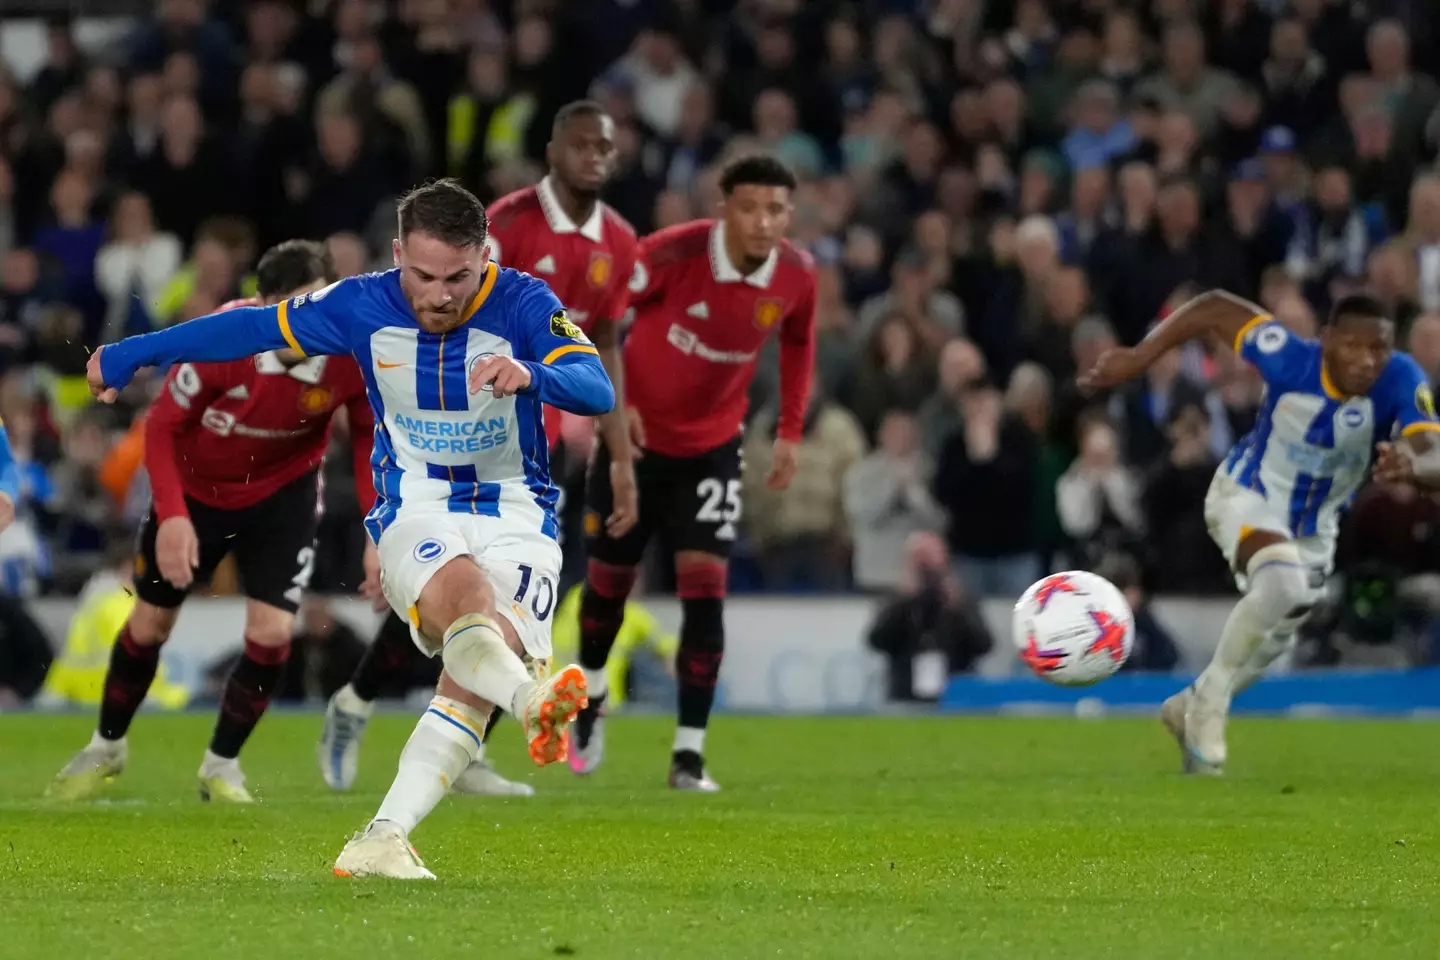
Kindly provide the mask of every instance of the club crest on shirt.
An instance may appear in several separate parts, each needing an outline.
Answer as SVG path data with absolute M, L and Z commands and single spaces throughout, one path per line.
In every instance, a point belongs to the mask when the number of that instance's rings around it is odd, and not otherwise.
M 1277 326 L 1267 326 L 1259 332 L 1256 342 L 1258 349 L 1264 353 L 1274 353 L 1283 347 L 1287 339 L 1287 334 L 1284 328 Z
M 1432 389 L 1426 384 L 1421 383 L 1415 390 L 1415 402 L 1417 410 L 1429 420 L 1433 421 L 1437 419 L 1436 409 Z
M 773 298 L 761 298 L 756 303 L 754 317 L 754 325 L 761 330 L 768 331 L 778 322 L 783 313 L 783 301 Z
M 327 387 L 319 386 L 311 386 L 302 391 L 299 396 L 298 405 L 302 411 L 313 414 L 322 412 L 330 408 L 332 396 L 331 392 Z
M 611 255 L 607 252 L 597 251 L 592 253 L 586 273 L 587 282 L 593 287 L 598 289 L 606 286 L 611 276 L 613 265 Z
M 584 333 L 570 320 L 566 311 L 562 309 L 555 312 L 550 319 L 550 331 L 555 336 L 585 343 L 589 342 Z

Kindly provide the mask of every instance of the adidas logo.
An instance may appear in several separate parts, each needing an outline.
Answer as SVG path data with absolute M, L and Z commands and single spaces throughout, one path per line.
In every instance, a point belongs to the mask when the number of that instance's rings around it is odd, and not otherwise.
M 556 272 L 556 263 L 552 255 L 547 254 L 535 263 L 534 270 L 539 273 L 543 273 L 552 274 Z
M 247 387 L 242 384 L 230 389 L 225 395 L 227 398 L 239 400 L 246 400 L 250 397 Z
M 685 312 L 687 316 L 697 319 L 708 319 L 708 305 L 703 301 L 690 305 Z

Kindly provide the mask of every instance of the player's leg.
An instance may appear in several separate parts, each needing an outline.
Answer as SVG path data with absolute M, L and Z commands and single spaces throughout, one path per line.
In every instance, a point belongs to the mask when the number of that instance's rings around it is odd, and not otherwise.
M 586 677 L 589 702 L 572 727 L 568 762 L 572 771 L 581 775 L 593 772 L 604 759 L 604 717 L 608 688 L 606 663 L 622 625 L 627 600 L 636 583 L 638 567 L 650 536 L 652 520 L 663 506 L 666 492 L 656 481 L 664 476 L 669 459 L 651 454 L 635 464 L 639 489 L 639 521 L 621 538 L 611 537 L 604 524 L 612 509 L 608 454 L 602 446 L 590 467 L 587 481 L 585 518 L 588 559 L 580 606 L 580 665 Z
M 127 732 L 157 673 L 161 647 L 175 625 L 180 606 L 168 608 L 138 598 L 113 647 L 103 689 L 98 725 L 90 741 L 57 775 L 47 789 L 46 796 L 54 799 L 72 801 L 90 797 L 123 771 L 128 759 Z
M 470 774 L 482 753 L 482 738 L 494 702 L 477 693 L 473 683 L 460 683 L 452 668 L 475 669 L 469 661 L 450 654 L 469 627 L 449 635 L 445 649 L 446 666 L 435 697 L 404 748 L 394 783 L 371 824 L 344 849 L 334 868 L 338 876 L 381 875 L 409 879 L 431 877 L 408 840 L 408 835 L 450 789 Z M 573 666 L 550 680 L 541 680 L 548 668 L 549 618 L 555 604 L 558 557 L 552 543 L 545 563 L 508 564 L 488 557 L 482 569 L 471 556 L 461 558 L 478 569 L 492 597 L 487 612 L 510 654 L 528 658 L 527 681 L 511 698 L 512 707 L 528 730 L 543 730 L 549 722 L 561 728 L 583 701 L 583 675 Z M 531 756 L 541 763 L 547 744 L 532 736 Z M 497 590 L 507 598 L 506 606 L 497 611 L 492 599 Z M 422 636 L 427 622 L 425 607 L 417 604 Z M 433 575 L 432 584 L 446 576 L 445 567 Z
M 230 674 L 221 693 L 219 710 L 211 741 L 198 772 L 201 800 L 240 803 L 254 803 L 238 760 L 240 751 L 266 711 L 275 690 L 279 687 L 290 652 L 295 613 L 255 599 L 248 599 L 246 607 L 243 652 Z
M 1294 541 L 1275 531 L 1255 530 L 1242 537 L 1235 551 L 1235 565 L 1246 577 L 1245 591 L 1228 618 L 1212 660 L 1193 686 L 1185 708 L 1184 739 L 1193 772 L 1216 774 L 1222 771 L 1227 755 L 1225 726 L 1233 696 L 1257 675 L 1253 665 L 1268 637 L 1290 634 L 1307 615 L 1314 601 L 1308 570 Z
M 328 704 L 321 738 L 317 748 L 317 756 L 323 779 L 333 790 L 349 790 L 357 774 L 360 742 L 383 682 L 402 672 L 417 653 L 408 624 L 392 610 L 382 623 L 349 683 L 333 694 Z
M 669 781 L 671 788 L 709 792 L 719 791 L 719 785 L 708 776 L 703 758 L 705 738 L 724 651 L 723 605 L 727 590 L 728 558 L 740 517 L 740 465 L 738 441 L 693 461 L 678 479 L 665 519 L 676 547 L 675 566 L 677 593 L 683 610 L 676 664 L 678 683 L 678 723 L 674 741 Z
M 227 679 L 212 739 L 198 772 L 200 799 L 240 803 L 254 803 L 238 761 L 239 751 L 263 715 L 281 681 L 290 652 L 296 612 L 313 573 L 320 509 L 318 476 L 312 473 L 285 485 L 263 501 L 238 513 L 233 546 L 242 587 L 247 599 L 242 656 Z
M 152 509 L 139 528 L 133 583 L 137 601 L 113 645 L 104 685 L 97 729 L 88 745 L 65 766 L 46 790 L 48 798 L 77 801 L 93 794 L 122 771 L 128 759 L 127 730 L 141 706 L 158 670 L 161 647 L 170 635 L 188 591 L 174 587 L 162 577 L 156 558 L 158 519 Z M 195 572 L 197 580 L 206 580 L 225 553 L 224 539 L 213 529 L 215 518 L 201 505 L 191 502 L 192 521 L 200 540 L 201 568 Z

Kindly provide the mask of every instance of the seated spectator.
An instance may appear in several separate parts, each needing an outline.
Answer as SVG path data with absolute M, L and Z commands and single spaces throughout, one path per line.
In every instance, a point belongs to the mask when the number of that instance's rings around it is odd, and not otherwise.
M 855 586 L 862 590 L 891 590 L 899 586 L 906 544 L 914 532 L 941 532 L 946 517 L 929 490 L 934 465 L 920 448 L 917 421 L 908 411 L 893 410 L 885 414 L 880 426 L 877 450 L 855 464 L 844 478 L 845 506 L 854 543 L 853 571 Z
M 949 677 L 971 671 L 976 661 L 990 650 L 994 644 L 978 607 L 963 582 L 948 566 L 944 542 L 934 534 L 914 533 L 906 543 L 903 575 L 893 597 L 879 612 L 868 633 L 869 645 L 888 659 L 888 698 L 893 701 L 932 701 L 938 699 Z
M 1138 541 L 1143 531 L 1143 519 L 1139 506 L 1140 487 L 1138 477 L 1121 462 L 1119 439 L 1112 425 L 1098 415 L 1081 421 L 1079 437 L 1080 454 L 1056 485 L 1056 503 L 1062 527 L 1074 543 L 1075 562 L 1079 566 L 1092 569 L 1112 553 L 1126 549 Z
M 765 482 L 771 467 L 777 417 L 773 407 L 759 413 L 746 434 L 743 455 L 746 467 L 743 477 L 747 535 L 760 554 L 768 590 L 799 592 L 842 589 L 848 579 L 851 534 L 844 509 L 843 480 L 849 469 L 865 455 L 866 443 L 859 424 L 849 411 L 824 397 L 816 385 L 812 390 L 804 424 L 804 434 L 798 446 L 798 470 L 785 491 L 773 491 Z
M 1147 562 L 1149 588 L 1161 593 L 1208 594 L 1228 592 L 1233 581 L 1218 549 L 1210 538 L 1204 514 L 1204 502 L 1218 464 L 1209 441 L 1211 418 L 1204 404 L 1191 401 L 1172 408 L 1166 430 L 1169 451 L 1149 470 L 1141 500 L 1146 536 L 1143 557 Z

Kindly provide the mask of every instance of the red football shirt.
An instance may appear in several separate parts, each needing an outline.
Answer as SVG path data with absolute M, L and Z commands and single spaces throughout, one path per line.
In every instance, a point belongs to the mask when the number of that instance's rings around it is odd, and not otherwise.
M 777 436 L 797 441 L 802 433 L 813 368 L 816 279 L 810 256 L 784 240 L 756 272 L 743 276 L 726 255 L 723 221 L 700 220 L 666 229 L 645 238 L 630 289 L 636 315 L 624 346 L 628 406 L 636 411 L 646 432 L 647 449 L 670 456 L 694 456 L 725 444 L 739 433 L 747 407 L 749 387 L 764 341 L 779 328 L 781 392 Z
M 314 357 L 288 369 L 271 353 L 229 362 L 182 364 L 172 368 L 157 399 L 148 412 L 145 427 L 145 460 L 158 519 L 187 515 L 185 496 L 225 510 L 252 506 L 320 465 L 327 449 L 332 413 L 343 405 L 349 414 L 358 496 L 367 514 L 375 499 L 370 461 L 374 422 L 359 369 L 350 357 Z M 252 305 L 252 301 L 237 301 L 223 307 Z
M 597 203 L 590 217 L 582 224 L 575 224 L 561 208 L 547 178 L 536 184 L 502 197 L 489 207 L 491 257 L 502 265 L 526 272 L 546 282 L 564 305 L 571 320 L 588 333 L 598 321 L 619 322 L 629 307 L 627 284 L 634 270 L 639 242 L 631 225 L 603 203 Z M 548 405 L 545 409 L 545 426 L 551 446 L 558 442 L 561 413 Z

